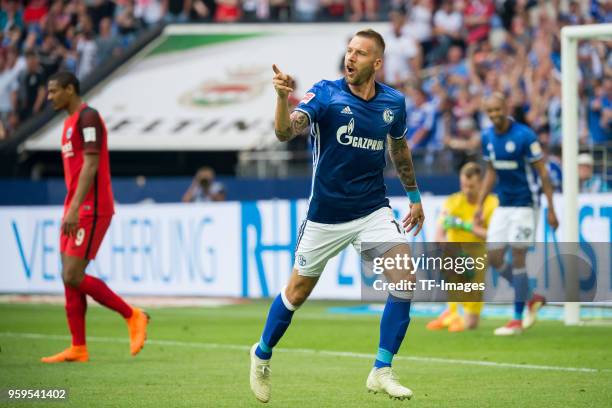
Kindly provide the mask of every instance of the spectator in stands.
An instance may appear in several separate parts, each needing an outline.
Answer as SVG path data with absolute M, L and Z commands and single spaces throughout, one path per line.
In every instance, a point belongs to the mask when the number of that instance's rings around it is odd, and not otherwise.
M 450 125 L 451 132 L 446 134 L 444 138 L 444 145 L 451 150 L 453 162 L 453 167 L 458 171 L 461 167 L 467 163 L 478 159 L 480 152 L 480 145 L 481 141 L 480 134 L 476 128 L 474 119 L 470 117 L 464 117 L 456 123 Z
M 38 53 L 45 80 L 52 74 L 58 71 L 62 64 L 63 60 L 63 54 L 65 51 L 59 44 L 57 38 L 51 34 L 44 35 L 44 37 Z
M 226 193 L 225 188 L 222 183 L 215 181 L 215 172 L 211 167 L 205 166 L 198 170 L 190 186 L 183 196 L 182 201 L 185 202 L 197 202 L 220 201 L 224 201 Z
M 96 39 L 96 44 L 97 54 L 96 65 L 99 65 L 113 57 L 117 56 L 120 52 L 120 43 L 118 37 L 113 33 L 112 20 L 106 16 L 100 22 L 99 35 Z
M 294 7 L 294 13 L 293 15 L 296 21 L 306 22 L 310 22 L 315 21 L 318 15 L 318 11 L 320 7 L 320 0 L 295 0 Z
M 14 26 L 21 28 L 25 28 L 25 24 L 23 18 L 23 13 L 21 9 L 18 1 L 14 0 L 2 0 L 2 6 L 0 10 L 0 31 L 6 31 Z
M 216 10 L 214 20 L 216 22 L 221 22 L 226 23 L 235 22 L 239 20 L 241 16 L 240 0 L 216 0 Z
M 463 24 L 463 17 L 458 8 L 452 0 L 444 0 L 440 8 L 435 12 L 433 20 L 433 30 L 436 37 L 437 46 L 435 48 L 431 57 L 432 63 L 439 63 L 449 50 L 452 45 L 464 46 L 462 34 Z
M 350 2 L 352 13 L 350 17 L 350 21 L 356 22 L 364 20 L 376 20 L 377 18 L 376 7 L 377 9 L 377 0 L 350 0 Z
M 23 14 L 23 20 L 26 25 L 36 24 L 38 25 L 48 12 L 47 0 L 30 0 L 24 9 Z
M 409 33 L 420 45 L 422 52 L 422 57 L 425 66 L 429 61 L 428 56 L 432 49 L 433 43 L 432 29 L 433 13 L 433 0 L 414 0 L 413 4 L 410 10 L 408 22 L 405 28 Z
M 289 0 L 268 0 L 269 4 L 269 17 L 272 22 L 288 22 L 291 18 L 291 5 Z
M 321 21 L 342 21 L 345 19 L 345 15 L 346 9 L 345 0 L 321 0 L 321 4 L 320 15 Z
M 466 39 L 468 44 L 474 44 L 486 40 L 491 29 L 491 20 L 495 13 L 495 6 L 492 0 L 468 0 L 464 13 L 464 23 L 467 29 L 467 37 Z
M 145 26 L 149 26 L 153 25 L 157 23 L 161 20 L 163 11 L 162 9 L 161 0 L 136 0 L 134 7 L 134 13 L 135 17 L 141 21 Z M 194 8 L 196 7 L 195 4 L 204 3 L 200 0 L 196 0 L 194 3 Z M 208 15 L 210 12 L 208 9 Z
M 123 6 L 118 9 L 115 19 L 117 26 L 118 32 L 121 37 L 123 46 L 127 46 L 135 37 L 135 35 L 141 28 L 141 21 L 137 19 L 134 13 L 134 4 L 133 0 L 128 0 Z
M 597 82 L 594 89 L 594 95 L 590 100 L 588 106 L 588 125 L 590 138 L 589 142 L 593 144 L 601 144 L 612 141 L 612 78 L 606 78 L 605 80 Z
M 91 73 L 95 66 L 97 53 L 98 49 L 95 41 L 92 23 L 92 19 L 86 14 L 80 15 L 79 24 L 79 32 L 76 41 L 77 64 L 76 71 L 76 75 L 80 81 L 82 80 Z
M 13 93 L 13 108 L 18 117 L 20 122 L 24 121 L 33 114 L 39 112 L 44 104 L 45 96 L 45 81 L 38 57 L 34 51 L 30 50 L 25 53 L 26 69 L 19 74 L 17 81 L 17 86 Z
M 385 61 L 383 66 L 384 82 L 400 90 L 406 80 L 410 77 L 415 75 L 420 70 L 420 51 L 419 46 L 413 38 L 403 30 L 405 22 L 405 14 L 402 8 L 391 11 L 389 15 L 391 24 L 391 28 L 385 37 Z
M 178 23 L 187 22 L 189 19 L 191 7 L 191 0 L 162 0 L 162 15 L 164 16 L 164 20 L 168 23 Z
M 87 7 L 86 8 L 86 13 L 91 20 L 89 23 L 91 26 L 92 31 L 97 31 L 98 27 L 100 27 L 100 22 L 105 18 L 113 18 L 117 4 L 121 4 L 130 3 L 130 0 L 120 0 L 116 1 L 102 0 L 90 0 L 85 2 Z
M 578 155 L 578 167 L 579 187 L 581 193 L 592 193 L 607 192 L 609 188 L 600 175 L 594 173 L 594 161 L 592 156 L 587 153 L 582 153 Z
M 407 132 L 406 136 L 411 149 L 416 150 L 422 150 L 426 148 L 431 139 L 435 118 L 435 111 L 430 103 L 428 102 L 426 93 L 420 88 L 415 88 L 409 87 L 407 93 L 412 100 L 414 105 L 408 109 L 407 116 Z

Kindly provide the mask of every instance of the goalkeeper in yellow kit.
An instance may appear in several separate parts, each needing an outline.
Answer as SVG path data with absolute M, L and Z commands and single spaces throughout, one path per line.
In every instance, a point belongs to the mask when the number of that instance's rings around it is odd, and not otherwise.
M 448 197 L 443 206 L 436 233 L 436 242 L 463 243 L 475 243 L 468 246 L 471 257 L 482 256 L 486 255 L 486 240 L 487 228 L 494 209 L 498 206 L 498 199 L 493 195 L 487 196 L 483 206 L 483 223 L 479 224 L 474 222 L 474 215 L 478 207 L 478 198 L 482 185 L 483 174 L 479 164 L 470 161 L 460 169 L 460 191 Z M 446 328 L 452 332 L 457 332 L 475 328 L 479 325 L 480 313 L 483 306 L 483 302 L 462 302 L 464 317 L 459 314 L 458 309 L 459 302 L 449 302 L 448 307 L 439 317 L 427 324 L 427 330 L 438 330 Z M 480 282 L 484 281 L 485 268 L 474 277 L 475 281 Z M 471 300 L 475 299 L 472 295 Z

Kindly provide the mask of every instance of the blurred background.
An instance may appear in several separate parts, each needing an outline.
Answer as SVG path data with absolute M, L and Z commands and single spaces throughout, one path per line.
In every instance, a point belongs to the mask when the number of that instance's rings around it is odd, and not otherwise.
M 457 191 L 457 169 L 467 161 L 480 160 L 480 130 L 489 124 L 479 109 L 482 97 L 499 90 L 509 96 L 514 118 L 533 127 L 545 149 L 555 184 L 561 189 L 560 28 L 566 25 L 612 22 L 612 5 L 605 1 L 468 0 L 464 1 L 312 0 L 34 0 L 28 1 L 2 0 L 0 17 L 0 205 L 61 204 L 64 195 L 59 150 L 60 127 L 45 100 L 46 79 L 57 70 L 72 70 L 82 82 L 86 100 L 100 111 L 107 122 L 116 200 L 120 203 L 303 198 L 309 196 L 311 164 L 309 141 L 303 137 L 286 144 L 275 143 L 272 130 L 273 96 L 269 82 L 269 64 L 276 61 L 298 81 L 294 104 L 319 78 L 333 79 L 342 75 L 342 58 L 347 37 L 359 28 L 372 26 L 384 33 L 387 49 L 379 80 L 398 88 L 407 96 L 408 139 L 412 147 L 421 191 L 444 195 Z M 583 41 L 579 43 L 580 191 L 595 193 L 610 189 L 612 128 L 612 57 L 609 41 Z M 209 61 L 197 71 L 158 68 L 179 66 L 188 59 Z M 403 195 L 391 168 L 388 169 L 390 195 Z M 227 65 L 209 63 L 221 55 L 232 55 Z M 238 117 L 231 116 L 251 101 L 256 101 Z M 218 118 L 233 118 L 232 123 L 214 125 Z M 258 108 L 258 124 L 248 116 Z
M 611 1 L 523 1 L 247 0 L 28 1 L 2 0 L 0 18 L 0 256 L 8 273 L 0 275 L 0 291 L 11 293 L 60 293 L 62 289 L 57 240 L 65 191 L 60 151 L 64 112 L 55 113 L 46 102 L 46 79 L 57 70 L 71 70 L 81 79 L 83 99 L 101 113 L 108 129 L 113 188 L 118 210 L 97 259 L 88 269 L 124 294 L 265 297 L 278 292 L 291 269 L 298 228 L 307 208 L 311 185 L 312 157 L 309 137 L 299 137 L 288 143 L 279 143 L 274 136 L 273 121 L 275 94 L 271 82 L 273 62 L 298 82 L 289 103 L 296 104 L 315 82 L 343 76 L 343 57 L 349 37 L 367 26 L 382 33 L 386 42 L 385 62 L 378 79 L 402 91 L 406 97 L 408 134 L 428 221 L 416 241 L 433 241 L 441 207 L 448 196 L 459 190 L 458 169 L 468 161 L 481 162 L 480 132 L 490 124 L 481 110 L 482 99 L 493 92 L 506 93 L 515 119 L 532 127 L 539 137 L 557 193 L 561 194 L 561 137 L 560 30 L 565 25 L 611 22 Z M 578 43 L 579 131 L 575 136 L 580 148 L 575 167 L 579 177 L 579 237 L 581 244 L 610 242 L 612 118 L 612 42 L 596 40 Z M 331 299 L 360 299 L 359 257 L 349 249 L 330 262 L 314 296 Z M 386 170 L 387 190 L 399 219 L 409 203 L 390 163 Z M 543 221 L 538 224 L 537 242 L 560 241 L 566 220 L 561 219 L 561 230 L 554 234 Z M 611 259 L 595 254 L 592 260 L 605 269 Z M 559 215 L 563 214 L 561 195 L 554 201 Z

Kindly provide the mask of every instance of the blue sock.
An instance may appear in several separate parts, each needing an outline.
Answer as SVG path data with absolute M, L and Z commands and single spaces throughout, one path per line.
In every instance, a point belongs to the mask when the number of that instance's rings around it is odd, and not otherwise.
M 375 368 L 387 367 L 391 366 L 393 357 L 398 351 L 404 338 L 406 332 L 410 321 L 410 301 L 402 299 L 389 295 L 382 316 L 380 326 L 380 339 L 378 352 L 374 364 Z
M 522 317 L 525 305 L 525 302 L 515 302 L 514 305 L 514 320 L 522 320 Z
M 515 302 L 514 319 L 521 320 L 524 311 L 525 303 L 528 299 L 529 295 L 529 283 L 526 268 L 516 268 L 514 271 L 513 280 L 513 284 L 515 291 Z
M 287 300 L 287 305 L 291 306 L 291 309 L 287 307 L 283 300 L 282 294 L 279 294 L 274 300 L 270 307 L 267 319 L 260 341 L 255 353 L 260 359 L 270 359 L 272 355 L 272 349 L 278 342 L 284 334 L 291 322 L 292 317 L 296 308 L 292 307 Z M 284 287 L 281 293 L 284 293 Z

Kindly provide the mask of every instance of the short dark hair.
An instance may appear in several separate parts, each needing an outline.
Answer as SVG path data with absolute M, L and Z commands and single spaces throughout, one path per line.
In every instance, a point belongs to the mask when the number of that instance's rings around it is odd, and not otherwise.
M 381 54 L 384 54 L 385 50 L 385 42 L 381 34 L 380 34 L 376 31 L 372 29 L 364 29 L 366 30 L 361 30 L 356 33 L 355 36 L 358 36 L 366 38 L 372 39 L 381 50 Z
M 471 178 L 476 175 L 478 178 L 482 178 L 482 170 L 479 164 L 475 162 L 468 162 L 462 166 L 460 170 L 460 174 L 468 178 Z
M 80 83 L 78 79 L 75 75 L 70 72 L 66 71 L 60 71 L 50 76 L 48 81 L 57 81 L 62 88 L 66 88 L 67 86 L 72 85 L 77 95 L 80 95 Z

